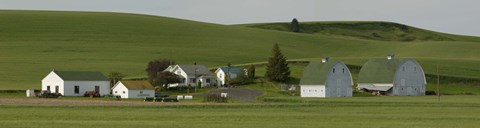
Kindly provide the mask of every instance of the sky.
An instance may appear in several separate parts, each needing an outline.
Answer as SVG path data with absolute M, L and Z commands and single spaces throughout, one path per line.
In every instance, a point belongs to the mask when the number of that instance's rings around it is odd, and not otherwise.
M 400 23 L 431 30 L 448 33 L 465 35 L 480 36 L 480 0 L 0 0 L 0 10 L 51 10 L 74 11 L 94 11 L 111 12 L 134 13 L 163 16 L 197 21 L 220 24 L 239 24 L 252 23 L 275 22 L 290 22 L 293 18 L 297 18 L 300 22 L 311 21 L 388 21 Z

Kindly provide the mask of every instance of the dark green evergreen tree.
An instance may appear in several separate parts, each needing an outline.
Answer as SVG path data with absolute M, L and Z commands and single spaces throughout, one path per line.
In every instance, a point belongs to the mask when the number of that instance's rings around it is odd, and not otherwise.
M 272 51 L 273 55 L 271 58 L 269 58 L 267 66 L 267 70 L 265 76 L 268 80 L 272 81 L 281 82 L 287 82 L 288 78 L 289 80 L 290 73 L 290 69 L 289 69 L 286 57 L 282 54 L 280 49 L 279 48 L 278 44 L 275 44 Z
M 300 26 L 298 20 L 295 18 L 294 18 L 291 23 L 291 27 L 290 25 L 291 28 L 290 28 L 292 32 L 300 32 Z

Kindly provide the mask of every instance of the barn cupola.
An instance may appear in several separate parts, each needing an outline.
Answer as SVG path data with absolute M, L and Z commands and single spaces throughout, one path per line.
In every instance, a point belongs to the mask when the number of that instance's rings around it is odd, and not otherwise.
M 387 59 L 390 60 L 394 59 L 395 54 L 394 56 L 394 54 L 389 54 L 388 56 L 387 54 Z
M 324 63 L 328 62 L 329 58 L 330 57 L 323 57 L 322 59 L 322 63 Z

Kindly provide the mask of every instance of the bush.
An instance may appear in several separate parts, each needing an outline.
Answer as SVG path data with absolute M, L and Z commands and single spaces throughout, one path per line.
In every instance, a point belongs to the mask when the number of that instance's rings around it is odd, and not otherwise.
M 100 94 L 98 92 L 94 91 L 86 91 L 84 94 L 85 97 L 100 97 Z
M 57 98 L 62 96 L 62 94 L 60 93 L 51 93 L 48 91 L 45 90 L 41 92 L 38 96 L 38 97 L 43 98 Z
M 427 91 L 426 90 L 425 95 L 436 95 L 436 92 L 434 91 Z

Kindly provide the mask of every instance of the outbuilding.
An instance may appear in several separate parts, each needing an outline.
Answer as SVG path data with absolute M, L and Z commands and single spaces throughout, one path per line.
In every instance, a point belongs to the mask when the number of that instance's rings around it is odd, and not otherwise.
M 353 85 L 351 73 L 345 64 L 340 61 L 332 61 L 327 59 L 329 58 L 325 58 L 321 61 L 311 61 L 308 65 L 304 70 L 303 75 L 300 81 L 300 89 L 301 97 L 352 97 L 352 85 Z
M 133 81 L 124 80 L 117 82 L 112 89 L 113 95 L 121 96 L 121 98 L 137 98 L 154 97 L 155 95 L 155 89 L 151 83 L 147 81 Z
M 403 59 L 396 59 L 394 55 L 388 55 L 387 58 L 372 59 L 367 62 L 362 67 L 359 74 L 358 83 L 357 89 L 371 93 L 377 95 L 404 96 L 412 96 L 425 95 L 425 89 L 426 81 L 424 72 L 420 64 L 413 59 L 409 58 Z
M 85 91 L 95 91 L 101 95 L 105 95 L 110 94 L 110 87 L 108 78 L 100 72 L 86 71 L 62 71 L 52 70 L 47 76 L 42 79 L 42 90 L 48 91 L 52 93 L 59 93 L 65 96 L 84 96 Z
M 239 67 L 219 67 L 215 72 L 215 73 L 217 77 L 218 82 L 220 85 L 224 85 L 227 84 L 226 81 L 235 79 L 236 78 L 240 75 L 247 75 L 247 71 Z

